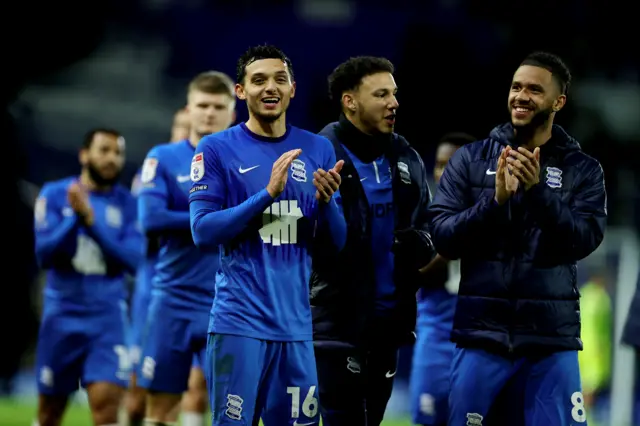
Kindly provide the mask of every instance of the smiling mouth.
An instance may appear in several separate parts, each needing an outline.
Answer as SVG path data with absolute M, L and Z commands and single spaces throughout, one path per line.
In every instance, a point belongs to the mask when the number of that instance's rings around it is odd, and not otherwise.
M 262 102 L 267 105 L 273 105 L 277 104 L 280 100 L 280 98 L 276 97 L 270 97 L 262 99 Z

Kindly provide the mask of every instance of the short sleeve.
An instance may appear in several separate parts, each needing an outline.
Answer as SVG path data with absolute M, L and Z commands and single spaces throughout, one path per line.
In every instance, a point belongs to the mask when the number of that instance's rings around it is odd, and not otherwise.
M 189 201 L 202 200 L 212 202 L 223 207 L 226 198 L 225 189 L 225 174 L 219 154 L 216 147 L 215 140 L 208 137 L 202 140 L 197 147 L 191 165 L 191 173 L 192 187 L 189 194 Z

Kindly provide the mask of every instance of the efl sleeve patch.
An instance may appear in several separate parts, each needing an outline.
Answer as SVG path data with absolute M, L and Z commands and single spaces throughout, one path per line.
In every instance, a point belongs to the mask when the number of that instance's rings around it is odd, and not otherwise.
M 198 153 L 193 157 L 191 165 L 191 178 L 192 182 L 196 182 L 200 181 L 203 177 L 205 172 L 204 155 L 203 153 Z
M 145 158 L 143 165 L 140 179 L 142 183 L 150 183 L 156 178 L 158 162 L 157 158 Z

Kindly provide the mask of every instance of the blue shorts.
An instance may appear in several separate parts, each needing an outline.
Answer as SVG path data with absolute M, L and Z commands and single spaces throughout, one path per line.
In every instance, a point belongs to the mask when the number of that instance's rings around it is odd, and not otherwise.
M 104 311 L 98 313 L 72 312 L 61 310 L 57 306 L 45 307 L 39 331 L 36 353 L 36 365 L 38 392 L 42 395 L 68 395 L 79 389 L 79 382 L 84 387 L 97 382 L 107 382 L 126 387 L 129 379 L 130 371 L 129 352 L 127 346 L 126 331 L 128 327 L 126 303 L 123 301 Z
M 425 327 L 417 330 L 417 340 L 414 347 L 410 384 L 410 403 L 412 420 L 414 424 L 435 426 L 446 425 L 448 417 L 448 404 L 450 384 L 450 372 L 454 353 L 455 345 L 449 341 L 449 333 L 430 327 Z
M 254 419 L 261 418 L 265 426 L 297 425 L 295 426 L 314 425 L 319 424 L 318 384 L 313 345 L 312 341 L 298 342 L 276 342 L 232 335 L 210 334 L 207 346 L 207 363 L 205 369 L 212 413 L 212 425 L 252 425 Z
M 209 311 L 199 312 L 195 311 L 187 312 L 179 311 L 169 305 L 166 296 L 153 295 L 148 314 L 148 322 L 143 339 L 142 361 L 137 369 L 138 385 L 153 392 L 175 394 L 180 394 L 187 390 L 190 371 L 193 364 L 194 357 L 205 357 Z
M 512 360 L 480 350 L 455 348 L 451 375 L 451 386 L 449 402 L 449 425 L 481 424 L 502 389 L 514 376 L 518 376 L 516 393 L 522 396 L 524 420 L 517 417 L 511 424 L 523 424 L 527 426 L 563 426 L 576 425 L 587 426 L 578 362 L 578 351 L 562 351 L 543 357 Z

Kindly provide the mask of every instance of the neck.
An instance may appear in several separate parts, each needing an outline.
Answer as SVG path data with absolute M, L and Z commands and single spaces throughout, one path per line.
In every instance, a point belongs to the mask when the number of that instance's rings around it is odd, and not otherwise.
M 282 137 L 286 132 L 286 122 L 285 115 L 284 113 L 274 121 L 265 122 L 253 115 L 251 115 L 245 124 L 249 130 L 257 135 L 266 137 L 275 138 Z
M 88 190 L 93 191 L 105 189 L 98 186 L 91 178 L 89 173 L 87 169 L 86 168 L 82 170 L 80 177 L 80 181 L 81 185 L 87 188 Z
M 516 139 L 521 143 L 518 144 L 531 151 L 547 143 L 551 139 L 552 133 L 552 121 L 548 120 L 545 124 L 530 129 L 526 128 L 514 129 Z
M 189 141 L 190 143 L 195 149 L 203 136 L 192 130 L 191 132 L 190 130 Z
M 354 114 L 350 114 L 346 113 L 344 114 L 348 121 L 357 129 L 361 132 L 365 134 L 370 136 L 374 136 L 376 134 L 366 127 L 362 121 Z

